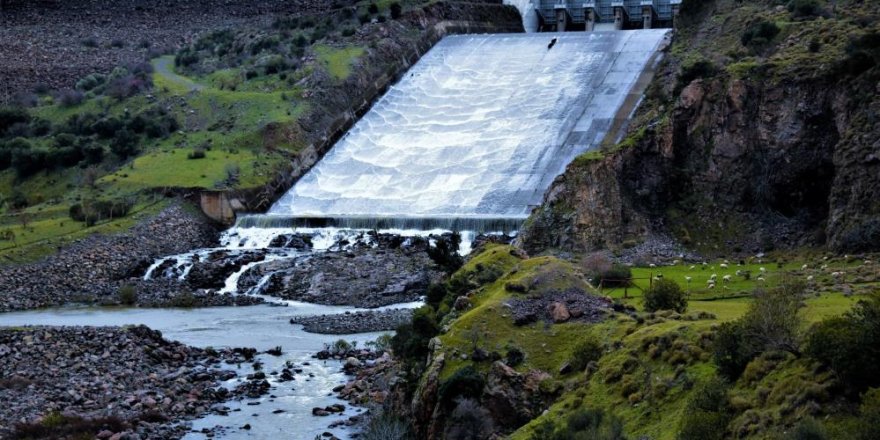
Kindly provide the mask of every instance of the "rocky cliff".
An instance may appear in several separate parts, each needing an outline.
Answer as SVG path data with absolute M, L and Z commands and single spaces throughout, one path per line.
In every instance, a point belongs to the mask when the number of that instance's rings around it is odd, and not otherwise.
M 877 120 L 878 109 L 878 5 L 859 2 L 838 2 L 837 9 L 819 8 L 812 16 L 797 16 L 793 11 L 759 2 L 716 0 L 680 19 L 674 42 L 626 138 L 616 146 L 580 156 L 553 185 L 523 232 L 523 244 L 531 253 L 553 248 L 582 251 L 629 247 L 658 234 L 669 234 L 684 244 L 707 253 L 758 252 L 780 247 L 825 246 L 837 250 L 861 251 L 880 248 L 880 145 Z M 763 32 L 758 44 L 749 35 Z

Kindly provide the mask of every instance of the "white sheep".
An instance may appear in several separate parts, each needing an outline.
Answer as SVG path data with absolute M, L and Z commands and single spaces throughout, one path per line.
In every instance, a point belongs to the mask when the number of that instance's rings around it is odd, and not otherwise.
M 865 260 L 863 264 L 866 265 L 871 265 L 872 263 L 872 261 L 870 260 Z
M 708 287 L 708 289 L 715 289 L 716 285 L 715 287 L 715 284 L 710 284 L 706 287 Z
M 652 263 L 650 263 L 649 266 L 649 268 L 656 268 L 656 264 Z
M 807 281 L 810 282 L 812 282 L 814 278 L 814 277 L 815 276 L 811 275 L 807 277 Z
M 824 270 L 828 268 L 828 265 L 827 264 L 823 264 L 821 267 L 822 270 Z
M 766 268 L 764 267 L 760 267 L 759 270 L 761 273 L 765 273 L 766 272 Z
M 735 274 L 736 276 L 740 276 L 742 275 L 742 271 L 740 270 L 736 270 Z
M 807 264 L 803 264 L 801 267 L 801 270 L 805 270 L 809 267 L 808 266 Z
M 728 268 L 728 264 L 726 263 L 722 263 L 718 266 L 723 269 L 727 269 Z
M 725 275 L 722 277 L 723 281 L 723 282 L 727 283 L 731 282 L 732 278 L 731 275 Z
M 689 270 L 694 270 L 696 266 L 695 265 L 691 265 L 689 268 Z
M 842 274 L 842 272 L 832 272 L 831 275 L 832 277 L 837 278 L 841 276 Z
M 715 281 L 717 277 L 717 274 L 713 273 L 710 277 L 710 280 Z
M 708 263 L 704 261 L 703 263 L 702 261 L 702 265 L 704 266 L 707 266 Z
M 756 281 L 763 282 L 765 281 L 764 277 L 760 276 L 756 279 L 758 280 Z
M 685 276 L 685 280 L 688 282 L 690 282 L 692 279 L 692 277 L 690 276 Z

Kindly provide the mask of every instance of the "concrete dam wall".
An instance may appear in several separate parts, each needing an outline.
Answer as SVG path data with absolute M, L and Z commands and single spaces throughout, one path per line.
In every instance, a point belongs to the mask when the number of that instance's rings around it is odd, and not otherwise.
M 552 181 L 574 157 L 600 144 L 633 88 L 667 35 L 667 30 L 642 30 L 638 31 L 549 34 L 466 35 L 446 37 L 420 59 L 326 155 L 270 209 L 269 217 L 356 217 L 360 218 L 451 217 L 524 218 L 539 202 Z

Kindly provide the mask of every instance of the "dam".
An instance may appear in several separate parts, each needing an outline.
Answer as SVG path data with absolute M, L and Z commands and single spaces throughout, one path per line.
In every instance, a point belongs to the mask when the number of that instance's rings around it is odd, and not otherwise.
M 668 34 L 668 29 L 588 33 L 464 35 L 446 37 L 421 58 L 323 158 L 272 206 L 267 215 L 241 217 L 239 227 L 339 226 L 369 228 L 380 227 L 512 229 L 538 204 L 553 181 L 576 156 L 598 146 L 618 121 L 629 117 L 629 113 L 619 114 L 627 100 L 638 100 L 642 92 L 636 86 Z

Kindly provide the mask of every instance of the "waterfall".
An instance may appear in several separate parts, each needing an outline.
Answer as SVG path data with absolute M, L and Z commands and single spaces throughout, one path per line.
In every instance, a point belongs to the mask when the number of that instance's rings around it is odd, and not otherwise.
M 442 223 L 454 219 L 518 219 L 526 217 L 555 178 L 574 157 L 600 144 L 631 90 L 666 35 L 666 30 L 550 34 L 465 35 L 445 37 L 405 74 L 342 139 L 271 208 L 267 220 L 246 219 L 251 226 L 263 222 L 306 222 L 324 219 L 332 223 L 354 223 L 366 227 L 399 223 Z

